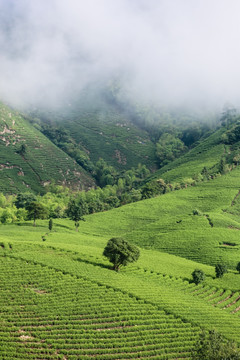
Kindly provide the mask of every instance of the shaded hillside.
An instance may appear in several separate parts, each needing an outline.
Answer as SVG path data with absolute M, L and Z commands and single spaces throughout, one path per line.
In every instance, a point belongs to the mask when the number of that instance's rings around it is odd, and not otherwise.
M 93 179 L 77 164 L 62 151 L 54 145 L 40 132 L 36 129 L 18 113 L 0 103 L 0 191 L 7 193 L 13 193 L 32 190 L 36 192 L 42 192 L 44 187 L 49 181 L 54 180 L 58 183 L 81 189 L 92 187 L 94 183 Z
M 151 169 L 156 169 L 155 145 L 150 138 L 148 132 L 132 122 L 130 114 L 116 104 L 108 101 L 97 93 L 82 92 L 78 99 L 54 111 L 45 111 L 41 110 L 32 112 L 31 114 L 40 118 L 43 123 L 49 123 L 54 126 L 60 126 L 69 131 L 71 136 L 79 147 L 80 150 L 84 151 L 93 163 L 97 162 L 102 157 L 108 164 L 119 170 L 127 170 L 137 166 L 139 163 L 144 164 Z

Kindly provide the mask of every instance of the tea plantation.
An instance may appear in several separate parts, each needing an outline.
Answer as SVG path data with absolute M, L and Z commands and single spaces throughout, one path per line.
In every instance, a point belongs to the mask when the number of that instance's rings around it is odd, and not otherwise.
M 10 193 L 22 192 L 27 191 L 42 192 L 45 184 L 54 179 L 58 183 L 70 186 L 74 186 L 79 189 L 88 188 L 94 185 L 94 182 L 88 173 L 52 143 L 17 112 L 6 106 L 0 103 L 0 191 Z
M 73 220 L 61 219 L 54 220 L 53 230 L 49 233 L 47 220 L 38 220 L 36 229 L 28 222 L 1 226 L 0 268 L 1 306 L 0 337 L 1 359 L 107 359 L 151 358 L 156 359 L 191 359 L 193 350 L 202 330 L 214 329 L 228 339 L 240 344 L 240 276 L 235 267 L 240 260 L 240 252 L 238 202 L 240 171 L 238 167 L 227 174 L 194 186 L 128 205 L 110 211 L 86 216 L 86 221 L 80 223 L 79 232 L 75 232 Z M 106 244 L 112 236 L 122 236 L 141 247 L 141 255 L 139 260 L 118 272 L 112 271 L 110 263 L 101 255 Z M 206 275 L 205 281 L 197 286 L 192 281 L 192 272 L 196 269 L 202 269 Z M 227 264 L 228 272 L 221 278 L 216 278 L 214 267 L 219 262 Z M 44 234 L 47 241 L 41 241 Z
M 108 102 L 95 94 L 83 93 L 78 98 L 69 105 L 61 108 L 60 111 L 50 112 L 46 111 L 36 115 L 41 119 L 46 119 L 50 122 L 58 126 L 64 126 L 69 132 L 80 148 L 86 152 L 94 164 L 101 157 L 109 164 L 113 166 L 120 171 L 130 169 L 140 163 L 145 164 L 147 167 L 155 169 L 156 167 L 155 145 L 148 132 L 133 122 L 131 117 L 127 111 L 118 106 Z

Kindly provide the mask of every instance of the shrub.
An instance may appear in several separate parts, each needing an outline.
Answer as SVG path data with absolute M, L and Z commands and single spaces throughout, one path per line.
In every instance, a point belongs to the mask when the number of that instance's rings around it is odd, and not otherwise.
M 227 268 L 225 264 L 217 264 L 215 267 L 215 269 L 216 277 L 219 278 L 223 277 L 224 273 L 227 273 Z
M 193 280 L 193 281 L 196 285 L 204 281 L 205 279 L 205 274 L 202 270 L 196 269 L 195 269 L 192 274 Z
M 48 227 L 51 232 L 53 225 L 53 221 L 51 217 L 49 220 Z

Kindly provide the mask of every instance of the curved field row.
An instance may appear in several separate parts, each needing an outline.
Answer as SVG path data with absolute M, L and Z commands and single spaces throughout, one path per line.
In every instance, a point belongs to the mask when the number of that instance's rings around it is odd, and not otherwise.
M 146 303 L 151 304 L 183 320 L 209 330 L 214 328 L 227 337 L 235 341 L 240 342 L 239 336 L 240 332 L 239 312 L 231 312 L 230 307 L 223 310 L 217 303 L 214 307 L 208 299 L 208 296 L 212 295 L 215 290 L 209 286 L 189 284 L 189 282 L 171 277 L 140 271 L 116 273 L 103 266 L 99 266 L 84 262 L 76 255 L 42 247 L 38 248 L 37 253 L 32 250 L 30 246 L 21 252 L 10 255 L 11 256 L 20 257 L 25 260 L 72 275 L 93 281 L 99 284 L 124 292 L 132 297 L 136 297 Z
M 1 359 L 87 359 L 93 357 L 97 359 L 121 359 L 138 358 L 171 359 L 184 358 L 189 359 L 191 351 L 198 337 L 199 327 L 167 314 L 154 306 L 134 297 L 108 287 L 45 267 L 24 261 L 2 256 L 0 264 L 1 289 L 0 306 L 1 319 L 0 324 L 0 335 Z

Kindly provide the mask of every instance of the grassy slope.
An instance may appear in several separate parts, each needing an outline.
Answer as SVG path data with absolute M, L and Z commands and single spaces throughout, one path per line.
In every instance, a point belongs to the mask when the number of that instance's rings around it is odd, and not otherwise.
M 101 235 L 108 234 L 115 235 L 121 235 L 134 242 L 140 246 L 151 249 L 156 249 L 211 265 L 216 263 L 222 259 L 227 263 L 229 267 L 235 267 L 239 259 L 239 253 L 240 245 L 238 229 L 240 229 L 240 222 L 236 215 L 230 214 L 236 205 L 231 206 L 233 200 L 238 193 L 239 189 L 239 183 L 240 169 L 236 168 L 230 173 L 207 182 L 200 183 L 196 186 L 181 190 L 176 191 L 151 199 L 132 204 L 104 213 L 93 214 L 87 222 L 81 225 L 83 232 Z M 192 215 L 195 208 L 202 212 L 201 216 Z M 233 242 L 237 246 L 222 246 L 224 242 Z M 205 214 L 209 216 L 213 223 L 213 227 L 211 227 Z
M 43 188 L 44 183 L 52 179 L 56 180 L 57 183 L 65 184 L 81 188 L 92 186 L 94 183 L 87 173 L 63 152 L 54 145 L 37 130 L 33 127 L 16 112 L 4 105 L 0 103 L 0 191 L 7 193 L 14 193 L 18 191 L 27 191 L 30 189 L 37 192 L 41 192 Z M 22 156 L 16 152 L 22 144 L 26 144 L 27 148 L 26 154 Z
M 202 141 L 195 147 L 183 156 L 167 165 L 155 172 L 151 178 L 152 179 L 162 178 L 167 181 L 172 182 L 176 181 L 180 182 L 185 179 L 190 178 L 194 175 L 200 173 L 204 167 L 210 169 L 219 163 L 220 159 L 225 153 L 225 146 L 220 141 L 221 135 L 225 132 L 225 128 L 221 128 L 206 139 Z

